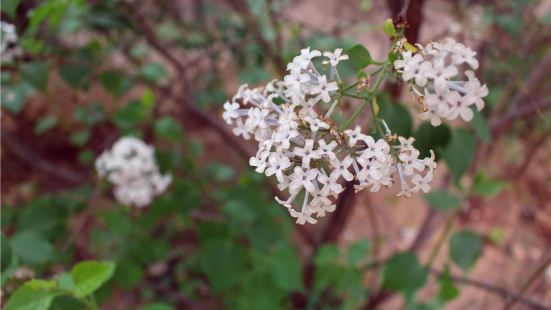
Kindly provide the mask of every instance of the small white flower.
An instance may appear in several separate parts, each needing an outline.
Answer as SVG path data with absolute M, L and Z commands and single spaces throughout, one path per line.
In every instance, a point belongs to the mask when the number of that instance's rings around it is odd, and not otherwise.
M 225 111 L 224 113 L 223 111 L 223 117 L 227 124 L 232 124 L 234 119 L 239 117 L 238 108 L 239 110 L 239 104 L 235 102 L 230 103 L 228 100 L 223 106 Z
M 340 61 L 349 59 L 348 55 L 342 53 L 343 50 L 341 48 L 337 48 L 334 52 L 324 52 L 323 55 L 324 56 L 328 58 L 328 61 L 324 61 L 324 63 L 330 63 L 332 67 L 336 67 L 339 63 Z
M 297 156 L 302 158 L 302 166 L 305 168 L 310 166 L 310 163 L 311 159 L 317 159 L 321 158 L 321 154 L 316 150 L 312 149 L 314 148 L 314 141 L 315 140 L 309 139 L 305 141 L 304 146 L 303 148 L 297 147 L 293 148 L 293 153 Z
M 296 166 L 292 175 L 291 176 L 290 188 L 295 189 L 305 188 L 309 192 L 315 192 L 315 187 L 314 183 L 318 174 L 318 169 L 304 169 L 300 167 Z
M 321 75 L 323 76 L 319 76 L 317 81 L 317 85 L 313 85 L 310 89 L 310 93 L 313 95 L 319 94 L 317 98 L 319 98 L 325 102 L 327 103 L 331 100 L 330 93 L 335 91 L 339 89 L 336 82 L 332 82 L 328 83 L 325 75 Z

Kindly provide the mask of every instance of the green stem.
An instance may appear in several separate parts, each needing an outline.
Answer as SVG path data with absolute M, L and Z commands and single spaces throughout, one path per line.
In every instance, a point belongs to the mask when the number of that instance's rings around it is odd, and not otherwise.
M 343 130 L 349 127 L 355 120 L 365 109 L 378 90 L 385 76 L 387 69 L 387 64 L 385 64 L 382 68 L 380 73 L 373 87 L 369 92 L 369 94 L 367 98 L 361 98 L 365 100 L 359 108 L 354 112 L 352 116 L 341 125 L 340 129 Z M 349 94 L 344 94 L 347 95 Z
M 441 248 L 448 237 L 450 233 L 453 226 L 453 224 L 459 213 L 459 210 L 455 210 L 448 218 L 443 231 L 436 243 L 433 247 L 430 254 L 427 264 L 427 270 L 430 270 Z

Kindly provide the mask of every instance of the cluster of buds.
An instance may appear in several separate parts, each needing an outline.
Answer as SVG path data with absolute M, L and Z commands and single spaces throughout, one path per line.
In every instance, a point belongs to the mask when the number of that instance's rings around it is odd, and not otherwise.
M 466 46 L 447 37 L 443 42 L 431 42 L 424 46 L 417 44 L 418 52 L 414 53 L 409 50 L 402 51 L 399 59 L 394 61 L 394 68 L 400 73 L 403 80 L 408 82 L 412 92 L 424 106 L 424 112 L 419 116 L 425 120 L 429 120 L 433 126 L 439 126 L 442 122 L 441 118 L 452 120 L 459 116 L 466 121 L 470 121 L 473 117 L 472 105 L 480 111 L 484 106 L 483 98 L 488 95 L 488 88 L 480 83 L 472 70 L 476 70 L 479 66 L 475 51 Z M 472 69 L 461 72 L 462 68 Z M 467 80 L 457 80 L 460 77 Z
M 410 196 L 412 192 L 431 190 L 429 184 L 436 166 L 433 152 L 430 158 L 418 159 L 419 151 L 412 146 L 413 138 L 391 138 L 391 133 L 385 122 L 386 137 L 377 139 L 362 132 L 360 126 L 342 131 L 334 125 L 331 116 L 343 95 L 339 87 L 340 79 L 337 67 L 340 61 L 348 59 L 341 49 L 324 53 L 306 48 L 286 66 L 289 73 L 282 81 L 272 81 L 262 88 L 251 89 L 246 85 L 241 86 L 232 100 L 225 103 L 223 117 L 228 124 L 234 126 L 233 133 L 246 139 L 253 137 L 258 143 L 258 152 L 249 162 L 256 172 L 270 176 L 275 175 L 280 190 L 289 192 L 288 199 L 276 198 L 300 224 L 317 222 L 316 218 L 322 217 L 336 208 L 335 200 L 343 190 L 342 181 L 355 181 L 356 192 L 368 188 L 374 193 L 384 186 L 391 186 L 396 170 L 401 184 L 400 196 Z M 323 64 L 329 65 L 329 76 L 319 72 L 311 60 L 324 56 Z M 292 206 L 298 199 L 300 208 Z
M 97 173 L 101 178 L 106 177 L 109 181 L 115 185 L 114 194 L 116 199 L 120 202 L 127 205 L 133 205 L 137 207 L 144 207 L 148 205 L 152 202 L 153 198 L 161 193 L 170 185 L 172 178 L 171 174 L 161 175 L 154 156 L 154 149 L 140 140 L 134 137 L 122 137 L 109 149 L 105 150 L 96 160 L 95 165 Z

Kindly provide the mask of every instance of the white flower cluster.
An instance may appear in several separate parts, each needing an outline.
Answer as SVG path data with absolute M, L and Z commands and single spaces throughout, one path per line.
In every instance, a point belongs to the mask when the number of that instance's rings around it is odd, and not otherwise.
M 154 156 L 154 149 L 140 140 L 134 137 L 122 137 L 109 149 L 103 152 L 96 160 L 95 165 L 97 173 L 101 177 L 105 177 L 115 185 L 114 195 L 118 201 L 124 204 L 140 207 L 144 207 L 150 204 L 155 196 L 160 194 L 170 185 L 172 178 L 171 174 L 161 175 Z
M 286 67 L 289 72 L 282 81 L 272 81 L 263 88 L 250 89 L 247 85 L 241 86 L 232 100 L 225 103 L 223 117 L 226 122 L 234 125 L 233 133 L 248 140 L 252 135 L 258 142 L 258 153 L 248 161 L 256 172 L 270 176 L 275 175 L 280 190 L 289 192 L 289 199 L 274 198 L 296 218 L 298 224 L 315 223 L 328 212 L 333 212 L 337 206 L 334 201 L 343 190 L 342 180 L 351 181 L 356 180 L 356 192 L 369 187 L 372 192 L 378 191 L 382 186 L 389 186 L 393 184 L 392 176 L 398 169 L 403 189 L 399 195 L 409 196 L 411 192 L 431 190 L 428 184 L 432 178 L 432 172 L 435 167 L 434 158 L 418 159 L 419 153 L 411 144 L 413 139 L 405 140 L 399 145 L 391 145 L 384 139 L 376 139 L 361 132 L 361 127 L 341 132 L 333 125 L 330 117 L 340 100 L 337 82 L 341 81 L 336 67 L 340 61 L 348 59 L 341 49 L 323 53 L 325 65 L 330 64 L 330 77 L 319 72 L 312 62 L 313 58 L 322 57 L 322 52 L 306 48 Z M 302 199 L 301 209 L 293 209 L 293 202 Z
M 22 53 L 21 48 L 17 45 L 18 37 L 14 25 L 1 21 L 0 22 L 0 54 L 1 62 L 9 62 Z
M 484 106 L 483 98 L 488 95 L 488 88 L 479 81 L 472 70 L 477 70 L 479 65 L 475 52 L 468 47 L 447 37 L 443 42 L 431 42 L 424 46 L 418 44 L 419 52 L 414 54 L 410 51 L 403 51 L 400 58 L 394 62 L 394 68 L 400 72 L 403 81 L 410 81 L 410 86 L 413 92 L 425 106 L 425 110 L 421 115 L 422 119 L 429 120 L 433 126 L 440 126 L 442 118 L 453 120 L 459 116 L 466 121 L 470 121 L 473 117 L 472 104 L 480 111 Z M 468 66 L 471 70 L 466 70 L 460 75 L 460 68 Z M 464 76 L 468 80 L 456 80 L 458 76 Z

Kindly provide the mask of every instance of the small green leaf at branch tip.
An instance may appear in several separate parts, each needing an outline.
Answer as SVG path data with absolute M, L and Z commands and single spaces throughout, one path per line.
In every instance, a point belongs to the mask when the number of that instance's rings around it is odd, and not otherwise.
M 485 197 L 491 197 L 497 194 L 507 186 L 507 182 L 498 180 L 493 180 L 486 177 L 483 173 L 484 172 L 480 172 L 476 175 L 473 187 L 473 192 L 478 195 Z
M 459 198 L 445 190 L 438 190 L 427 194 L 424 197 L 427 202 L 435 209 L 444 210 L 454 209 L 459 207 Z
M 405 42 L 404 44 L 404 48 L 409 51 L 413 53 L 416 53 L 418 51 L 417 47 L 416 47 L 410 43 L 409 42 Z
M 389 19 L 385 20 L 383 28 L 385 33 L 390 37 L 394 36 L 396 34 L 396 30 L 394 26 L 393 20 L 391 18 L 387 18 Z
M 482 240 L 479 235 L 472 231 L 468 230 L 464 230 L 455 233 L 450 239 L 449 244 L 449 254 L 452 259 L 459 267 L 465 271 L 467 271 L 473 267 L 477 259 L 481 256 L 483 249 L 483 244 Z
M 84 297 L 89 295 L 95 291 L 108 281 L 113 275 L 115 271 L 115 264 L 111 262 L 84 261 L 74 266 L 71 272 L 71 275 L 74 285 L 76 297 Z

